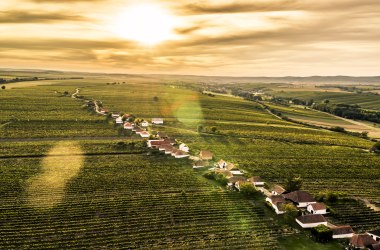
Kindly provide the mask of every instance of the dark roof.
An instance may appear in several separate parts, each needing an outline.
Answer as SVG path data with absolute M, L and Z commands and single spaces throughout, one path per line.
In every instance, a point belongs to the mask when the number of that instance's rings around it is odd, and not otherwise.
M 380 229 L 375 229 L 377 230 L 368 231 L 368 233 L 375 235 L 379 237 L 380 237 Z
M 278 185 L 274 185 L 272 189 L 270 190 L 273 191 L 274 191 L 278 193 L 279 194 L 281 194 L 285 192 L 286 190 L 282 187 Z
M 262 182 L 264 181 L 260 178 L 262 177 L 256 176 L 252 176 L 254 177 L 250 177 L 248 180 L 248 181 L 255 182 Z
M 241 176 L 235 176 L 228 179 L 229 184 L 230 183 L 236 183 L 238 181 L 245 181 L 245 178 Z
M 354 234 L 350 241 L 350 244 L 354 245 L 356 247 L 361 247 L 361 248 L 370 246 L 373 244 L 377 244 L 377 243 L 370 235 L 366 234 Z
M 313 203 L 315 204 L 311 204 L 309 205 L 313 208 L 314 212 L 316 210 L 324 210 L 326 209 L 326 205 L 323 203 Z
M 307 192 L 303 191 L 295 191 L 284 195 L 285 198 L 297 203 L 308 202 L 315 202 L 315 200 L 312 195 Z
M 322 222 L 326 222 L 326 221 L 325 217 L 319 214 L 308 214 L 310 215 L 305 215 L 297 217 L 297 220 L 304 224 L 309 224 Z
M 372 250 L 380 250 L 380 243 L 376 244 L 373 244 L 372 246 Z
M 204 150 L 203 149 L 200 153 L 200 156 L 203 158 L 212 158 L 213 156 L 212 152 Z
M 347 225 L 348 226 L 340 226 L 333 228 L 332 229 L 333 235 L 338 235 L 349 234 L 354 233 L 354 232 L 351 226 Z
M 279 195 L 274 195 L 269 197 L 274 205 L 277 205 L 277 203 L 283 203 L 285 202 L 285 198 L 283 196 Z

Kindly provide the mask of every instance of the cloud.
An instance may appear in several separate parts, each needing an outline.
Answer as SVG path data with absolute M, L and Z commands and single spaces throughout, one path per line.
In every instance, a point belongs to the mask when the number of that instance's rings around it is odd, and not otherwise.
M 82 16 L 57 13 L 34 12 L 18 11 L 3 11 L 1 12 L 0 13 L 0 23 L 50 23 L 66 21 L 84 21 L 88 19 Z

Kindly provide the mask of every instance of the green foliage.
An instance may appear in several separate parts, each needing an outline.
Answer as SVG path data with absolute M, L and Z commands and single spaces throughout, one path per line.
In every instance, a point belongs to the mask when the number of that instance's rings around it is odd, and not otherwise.
M 333 233 L 331 229 L 328 227 L 324 225 L 320 225 L 316 227 L 311 229 L 311 232 L 316 239 L 316 240 L 320 242 L 324 242 L 324 243 L 329 241 L 332 240 Z
M 373 145 L 372 150 L 376 152 L 379 151 L 380 151 L 380 141 L 378 142 L 377 142 Z
M 295 206 L 293 204 L 289 203 L 283 206 L 283 210 L 285 211 L 285 218 L 288 222 L 292 222 L 298 216 L 299 212 Z
M 340 198 L 343 198 L 347 196 L 348 195 L 343 192 L 335 191 L 321 191 L 323 192 L 319 192 L 316 197 L 317 200 L 322 202 L 333 203 L 337 202 Z
M 253 184 L 249 183 L 244 183 L 240 185 L 240 191 L 243 195 L 248 196 L 253 196 L 259 193 L 259 192 Z
M 5 87 L 7 86 L 3 85 L 2 84 L 1 89 L 5 90 L 7 88 Z
M 289 192 L 291 192 L 295 191 L 300 190 L 303 184 L 303 181 L 301 177 L 299 176 L 292 175 L 287 177 L 285 185 L 285 189 Z

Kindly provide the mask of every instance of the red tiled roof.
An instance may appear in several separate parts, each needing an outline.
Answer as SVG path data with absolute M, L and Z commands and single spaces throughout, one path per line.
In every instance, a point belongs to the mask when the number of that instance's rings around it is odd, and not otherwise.
M 254 177 L 250 177 L 248 180 L 248 181 L 255 182 L 262 182 L 264 181 L 260 178 L 262 177 L 256 176 L 252 176 Z
M 351 226 L 347 225 L 348 226 L 340 226 L 333 228 L 332 229 L 333 235 L 338 235 L 349 234 L 354 233 L 354 232 Z
M 313 203 L 315 204 L 310 204 L 310 205 L 313 209 L 314 211 L 319 210 L 324 210 L 326 209 L 326 205 L 323 203 Z
M 307 192 L 303 191 L 295 191 L 284 195 L 284 197 L 297 203 L 308 202 L 315 202 L 315 200 L 312 195 Z
M 350 244 L 355 245 L 353 246 L 361 248 L 371 246 L 372 244 L 376 244 L 379 243 L 375 241 L 370 235 L 366 234 L 354 234 L 350 241 Z
M 272 203 L 275 205 L 277 205 L 277 203 L 283 203 L 285 202 L 285 198 L 283 196 L 279 195 L 275 195 L 268 197 L 270 198 Z
M 270 190 L 277 192 L 279 194 L 281 194 L 285 192 L 286 190 L 280 186 L 278 185 L 274 185 L 274 187 Z
M 319 214 L 307 214 L 309 215 L 305 215 L 297 217 L 297 220 L 304 224 L 310 224 L 323 222 L 327 222 L 324 216 L 323 216 Z

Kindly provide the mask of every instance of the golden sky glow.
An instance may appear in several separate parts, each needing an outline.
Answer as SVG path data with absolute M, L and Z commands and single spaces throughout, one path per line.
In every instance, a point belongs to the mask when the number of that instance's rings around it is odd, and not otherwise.
M 376 0 L 340 0 L 336 1 L 324 0 L 244 0 L 180 0 L 176 1 L 164 0 L 65 0 L 8 0 L 0 2 L 0 68 L 29 68 L 105 72 L 136 73 L 158 73 L 243 76 L 330 75 L 379 75 L 380 58 L 380 2 Z

